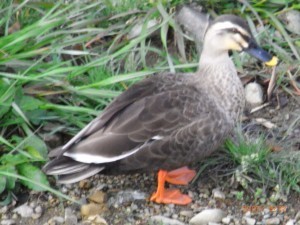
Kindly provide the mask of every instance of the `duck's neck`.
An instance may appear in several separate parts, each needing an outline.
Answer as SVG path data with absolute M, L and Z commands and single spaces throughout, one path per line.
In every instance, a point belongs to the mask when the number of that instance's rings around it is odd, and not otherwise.
M 196 73 L 197 77 L 202 88 L 206 90 L 208 94 L 213 96 L 212 99 L 214 99 L 217 105 L 219 105 L 222 109 L 227 111 L 227 112 L 234 121 L 238 120 L 243 110 L 245 100 L 244 99 L 244 89 L 241 82 L 239 78 L 235 67 L 232 61 L 229 57 L 227 52 L 222 52 L 217 55 L 209 54 L 212 52 L 202 52 L 202 56 L 205 56 L 200 59 L 198 72 Z

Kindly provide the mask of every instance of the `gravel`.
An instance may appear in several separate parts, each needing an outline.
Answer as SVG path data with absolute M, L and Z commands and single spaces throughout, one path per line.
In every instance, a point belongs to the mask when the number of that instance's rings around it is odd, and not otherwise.
M 282 213 L 278 211 L 274 212 L 270 211 L 268 205 L 270 204 L 266 198 L 265 209 L 260 211 L 254 211 L 255 208 L 249 211 L 242 210 L 245 205 L 256 204 L 261 205 L 261 203 L 253 203 L 253 200 L 237 200 L 233 193 L 237 190 L 231 185 L 223 185 L 222 192 L 215 182 L 226 184 L 223 179 L 216 181 L 211 180 L 207 177 L 200 177 L 199 181 L 186 187 L 179 186 L 183 192 L 193 196 L 193 201 L 189 206 L 163 205 L 155 204 L 148 201 L 148 198 L 155 189 L 156 176 L 153 174 L 137 174 L 139 175 L 116 176 L 112 177 L 108 176 L 97 175 L 92 179 L 90 179 L 91 184 L 89 189 L 82 188 L 77 184 L 70 186 L 60 186 L 61 189 L 67 190 L 66 194 L 85 203 L 81 207 L 73 203 L 61 200 L 49 193 L 36 194 L 30 194 L 24 203 L 17 207 L 13 206 L 4 206 L 0 208 L 1 216 L 1 221 L 0 225 L 10 224 L 47 225 L 58 225 L 62 224 L 71 225 L 79 224 L 80 225 L 87 224 L 113 225 L 117 224 L 132 225 L 199 225 L 203 224 L 208 225 L 277 225 L 300 225 L 300 210 L 297 198 L 293 197 L 287 202 L 279 202 L 278 205 L 287 205 L 287 211 Z M 34 214 L 38 214 L 41 216 L 34 219 Z M 291 199 L 296 201 L 290 205 Z M 140 185 L 141 183 L 145 183 L 141 189 Z

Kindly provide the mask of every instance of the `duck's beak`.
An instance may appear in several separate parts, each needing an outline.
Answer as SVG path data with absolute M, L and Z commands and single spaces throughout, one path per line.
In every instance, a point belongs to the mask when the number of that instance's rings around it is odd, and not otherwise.
M 252 56 L 260 60 L 265 63 L 265 64 L 269 66 L 273 66 L 277 65 L 278 61 L 278 58 L 274 56 L 273 56 L 266 51 L 264 50 L 260 47 L 258 45 L 255 41 L 250 41 L 248 48 L 247 48 L 243 50 Z

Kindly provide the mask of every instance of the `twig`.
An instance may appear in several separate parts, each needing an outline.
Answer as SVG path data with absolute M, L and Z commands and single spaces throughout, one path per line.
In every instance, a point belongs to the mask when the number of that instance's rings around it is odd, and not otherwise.
M 269 121 L 264 118 L 256 118 L 255 120 L 257 123 L 262 125 L 269 129 L 276 128 L 277 126 L 277 125 Z
M 277 77 L 275 72 L 276 70 L 276 66 L 273 67 L 273 68 L 271 77 L 267 91 L 267 98 L 269 102 L 271 98 L 271 96 L 272 94 L 276 83 L 276 79 Z
M 264 104 L 254 108 L 250 111 L 250 115 L 251 114 L 260 110 L 270 105 L 270 103 L 268 102 Z
M 287 70 L 287 73 L 290 79 L 290 83 L 293 87 L 295 90 L 295 92 L 293 92 L 297 95 L 300 95 L 300 90 L 297 85 L 295 80 L 294 80 L 293 76 L 290 71 L 291 70 Z

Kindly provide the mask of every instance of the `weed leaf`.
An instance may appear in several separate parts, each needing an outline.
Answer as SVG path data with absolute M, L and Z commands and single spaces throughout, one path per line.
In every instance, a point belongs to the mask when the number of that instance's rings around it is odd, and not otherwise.
M 48 180 L 47 179 L 45 175 L 39 168 L 28 163 L 24 163 L 17 166 L 17 167 L 19 174 L 24 176 L 25 177 L 45 185 L 48 186 L 49 186 Z M 21 183 L 27 187 L 33 190 L 40 191 L 44 191 L 45 189 L 40 186 L 37 185 L 26 180 L 20 180 Z

